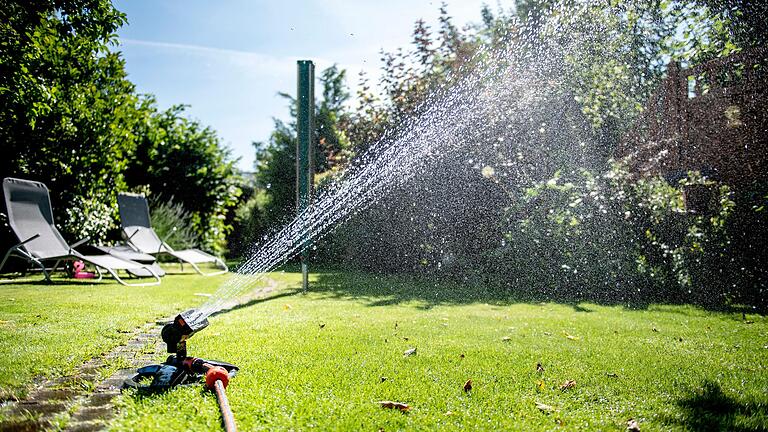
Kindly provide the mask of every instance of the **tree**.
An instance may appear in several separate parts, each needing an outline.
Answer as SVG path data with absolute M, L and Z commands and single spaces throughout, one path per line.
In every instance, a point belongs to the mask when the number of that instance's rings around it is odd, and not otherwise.
M 315 170 L 320 173 L 330 170 L 337 169 L 345 165 L 351 156 L 351 144 L 345 133 L 349 120 L 345 105 L 351 96 L 345 85 L 346 71 L 337 67 L 335 64 L 321 72 L 320 81 L 323 93 L 323 97 L 316 109 L 316 131 L 318 151 L 315 159 L 316 163 Z
M 768 28 L 765 24 L 765 18 L 768 14 L 768 3 L 761 1 L 739 0 L 700 0 L 705 6 L 721 18 L 723 24 L 722 31 L 729 34 L 735 43 L 742 49 L 765 46 L 768 42 Z
M 223 252 L 226 244 L 226 236 L 231 228 L 225 222 L 227 212 L 235 205 L 240 194 L 235 173 L 234 160 L 227 149 L 222 146 L 215 131 L 183 116 L 185 107 L 180 104 L 158 113 L 153 98 L 147 98 L 142 102 L 141 111 L 145 116 L 144 121 L 138 125 L 136 130 L 137 144 L 135 151 L 131 154 L 125 175 L 126 183 L 133 188 L 146 187 L 155 195 L 182 205 L 184 209 L 192 214 L 192 224 L 199 237 L 202 247 L 217 253 Z
M 296 144 L 295 120 L 287 124 L 279 119 L 274 119 L 275 127 L 267 143 L 255 142 L 253 144 L 256 151 L 256 160 L 255 165 L 257 184 L 260 189 L 264 190 L 266 197 L 263 210 L 265 222 L 261 225 L 267 229 L 273 229 L 284 222 L 295 213 L 296 160 L 295 156 Z M 295 104 L 292 104 L 291 113 L 295 116 Z
M 51 190 L 54 208 L 73 207 L 81 211 L 73 213 L 78 217 L 99 213 L 103 218 L 106 205 L 106 220 L 99 224 L 99 234 L 104 235 L 113 222 L 116 191 L 125 187 L 121 173 L 126 167 L 125 156 L 132 152 L 135 144 L 132 129 L 138 120 L 135 105 L 137 100 L 132 83 L 126 79 L 124 63 L 119 54 L 110 51 L 109 46 L 115 39 L 114 31 L 125 22 L 125 16 L 114 8 L 109 0 L 43 0 L 32 2 L 1 2 L 0 7 L 0 137 L 5 154 L 0 160 L 0 176 L 17 176 L 45 182 Z M 59 216 L 59 222 L 70 236 L 80 233 L 83 220 L 76 218 L 69 220 Z
M 296 169 L 295 165 L 296 139 L 296 103 L 293 97 L 285 93 L 280 93 L 289 103 L 291 119 L 287 122 L 278 119 L 274 120 L 275 127 L 267 143 L 255 142 L 254 146 L 256 150 L 256 178 L 257 188 L 263 190 L 263 195 L 257 191 L 261 204 L 255 208 L 263 214 L 264 222 L 261 226 L 268 230 L 276 228 L 294 214 L 295 204 Z M 349 93 L 345 85 L 346 72 L 334 65 L 321 72 L 319 79 L 322 90 L 322 97 L 315 107 L 314 157 L 314 167 L 316 174 L 316 183 L 324 180 L 324 173 L 332 174 L 343 166 L 351 156 L 351 144 L 344 131 L 349 121 L 346 105 L 349 98 Z
M 58 221 L 69 238 L 89 236 L 95 241 L 117 238 L 116 194 L 130 187 L 148 186 L 155 194 L 173 198 L 192 214 L 194 228 L 206 248 L 221 252 L 228 228 L 224 217 L 237 196 L 232 158 L 211 129 L 182 117 L 182 106 L 159 113 L 152 97 L 140 97 L 127 77 L 121 54 L 110 49 L 116 38 L 114 33 L 126 20 L 125 15 L 115 9 L 109 0 L 42 0 L 31 2 L 9 1 L 0 2 L 0 135 L 6 153 L 0 161 L 0 177 L 15 176 L 44 182 L 49 186 Z

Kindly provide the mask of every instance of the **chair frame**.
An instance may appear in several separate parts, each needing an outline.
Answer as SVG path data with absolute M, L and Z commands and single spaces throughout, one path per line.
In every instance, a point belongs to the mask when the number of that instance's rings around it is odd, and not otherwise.
M 101 266 L 90 260 L 85 256 L 78 253 L 75 248 L 89 241 L 89 236 L 71 245 L 62 239 L 62 243 L 68 247 L 68 254 L 47 258 L 36 258 L 33 253 L 26 248 L 26 244 L 40 237 L 41 233 L 36 233 L 9 248 L 0 264 L 0 271 L 4 267 L 9 258 L 17 258 L 36 265 L 42 271 L 47 282 L 52 282 L 50 273 L 57 270 L 62 261 L 70 261 L 81 260 L 94 266 L 98 275 L 97 281 L 101 281 L 103 277 L 102 269 L 107 271 L 116 281 L 125 286 L 153 286 L 161 284 L 161 279 L 152 269 L 142 265 L 138 265 L 138 267 L 147 269 L 155 279 L 155 282 L 126 283 L 119 275 L 116 269 Z M 42 262 L 56 259 L 54 266 L 49 270 Z M 18 221 L 13 221 L 10 225 L 15 235 L 16 233 L 14 226 Z M 50 197 L 48 195 L 48 205 L 52 213 L 50 201 Z M 51 229 L 58 233 L 58 230 L 52 225 Z M 47 195 L 49 193 L 47 188 L 43 183 Z M 19 181 L 20 179 L 12 179 Z M 127 260 L 122 261 L 131 262 Z

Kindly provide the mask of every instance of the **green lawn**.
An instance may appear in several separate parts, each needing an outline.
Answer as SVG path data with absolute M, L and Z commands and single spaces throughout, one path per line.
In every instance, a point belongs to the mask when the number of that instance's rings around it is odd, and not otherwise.
M 241 430 L 275 429 L 366 430 L 474 429 L 497 430 L 574 430 L 626 430 L 628 418 L 636 418 L 642 430 L 766 430 L 768 423 L 768 320 L 761 316 L 713 313 L 686 306 L 649 306 L 645 311 L 588 304 L 569 305 L 509 302 L 468 287 L 421 285 L 393 278 L 377 279 L 368 276 L 321 274 L 315 280 L 312 293 L 278 298 L 212 318 L 210 328 L 189 341 L 191 354 L 234 362 L 243 368 L 227 392 Z M 122 397 L 122 413 L 113 430 L 213 430 L 219 426 L 215 398 L 197 388 L 185 388 L 148 398 L 132 395 Z M 384 400 L 406 403 L 412 408 L 406 413 L 382 408 L 375 402 Z M 279 278 L 295 287 L 298 275 L 286 274 Z M 570 379 L 576 385 L 564 391 L 559 387 Z M 462 389 L 469 378 L 473 384 L 470 393 Z M 403 356 L 410 348 L 417 348 L 415 356 Z M 536 403 L 552 407 L 543 412 Z M 536 371 L 539 362 L 545 371 Z
M 44 283 L 41 276 L 25 278 L 29 283 L 0 282 L 0 378 L 0 396 L 4 399 L 24 396 L 37 378 L 69 375 L 86 360 L 110 351 L 114 347 L 127 341 L 133 331 L 141 325 L 170 315 L 185 307 L 201 303 L 205 299 L 194 294 L 214 291 L 226 276 L 206 278 L 191 274 L 168 276 L 160 286 L 144 287 L 125 287 L 108 278 L 99 283 L 86 282 L 77 283 L 62 277 L 55 278 L 53 284 Z
M 768 430 L 768 319 L 762 316 L 708 312 L 694 307 L 653 305 L 641 310 L 582 303 L 574 305 L 515 301 L 468 286 L 421 284 L 398 278 L 375 278 L 367 275 L 322 273 L 314 275 L 310 294 L 297 294 L 298 274 L 272 273 L 282 287 L 268 299 L 211 318 L 211 326 L 189 341 L 191 355 L 230 361 L 243 368 L 227 390 L 240 429 L 401 430 L 437 429 L 534 430 L 625 430 L 629 418 L 638 420 L 641 430 Z M 160 287 L 128 288 L 112 284 L 0 285 L 0 365 L 3 371 L 0 387 L 5 394 L 19 394 L 34 377 L 67 374 L 86 359 L 110 350 L 129 336 L 125 333 L 144 323 L 202 302 L 194 293 L 212 291 L 224 279 L 189 276 L 168 276 Z M 111 426 L 115 430 L 215 430 L 220 427 L 215 398 L 200 387 L 187 387 L 148 397 L 126 392 L 119 400 L 121 413 Z M 410 405 L 407 413 L 378 406 L 383 399 Z M 560 386 L 570 379 L 575 386 L 561 391 Z M 472 390 L 466 393 L 462 387 L 471 379 Z M 410 348 L 417 348 L 415 356 L 403 356 Z

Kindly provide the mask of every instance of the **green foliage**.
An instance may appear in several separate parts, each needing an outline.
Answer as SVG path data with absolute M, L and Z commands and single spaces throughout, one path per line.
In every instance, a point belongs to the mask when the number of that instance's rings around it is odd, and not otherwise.
M 275 129 L 272 133 L 268 144 L 254 143 L 256 150 L 256 175 L 258 186 L 264 189 L 270 198 L 266 202 L 264 218 L 264 227 L 274 227 L 283 222 L 286 218 L 294 213 L 295 206 L 296 160 L 295 155 L 296 143 L 295 126 L 286 124 L 279 120 L 275 119 Z
M 270 137 L 268 143 L 253 143 L 256 150 L 256 179 L 257 187 L 261 192 L 257 193 L 259 205 L 254 201 L 249 207 L 258 213 L 262 220 L 258 225 L 250 225 L 262 232 L 277 227 L 294 214 L 296 173 L 295 161 L 296 143 L 296 118 L 295 99 L 289 95 L 280 94 L 289 101 L 291 120 L 287 123 L 275 118 L 275 128 Z M 314 167 L 316 174 L 316 181 L 321 183 L 343 168 L 353 155 L 351 143 L 345 131 L 349 121 L 345 105 L 349 98 L 349 94 L 345 86 L 346 72 L 334 65 L 322 71 L 319 78 L 323 96 L 315 108 L 314 156 Z M 241 220 L 254 219 L 256 215 L 252 216 Z
M 347 134 L 352 144 L 354 151 L 359 153 L 363 152 L 383 134 L 389 122 L 389 114 L 378 95 L 373 92 L 372 85 L 364 71 L 361 71 L 358 80 L 358 88 L 356 94 L 357 106 L 350 115 L 350 123 L 347 129 Z
M 461 30 L 454 23 L 444 3 L 439 8 L 438 28 L 435 32 L 422 19 L 415 22 L 410 49 L 399 49 L 392 52 L 381 52 L 381 76 L 379 84 L 381 92 L 374 92 L 367 76 L 361 72 L 356 97 L 358 103 L 355 109 L 349 116 L 349 123 L 341 125 L 346 130 L 354 153 L 363 152 L 372 144 L 381 138 L 385 131 L 395 128 L 400 121 L 424 108 L 423 103 L 428 96 L 460 78 L 462 68 L 466 67 L 482 42 L 472 34 Z
M 316 172 L 320 173 L 330 170 L 338 170 L 345 166 L 353 155 L 350 142 L 345 131 L 349 121 L 345 106 L 350 96 L 345 84 L 346 76 L 346 71 L 334 65 L 322 71 L 319 79 L 323 92 L 323 97 L 316 109 L 316 138 L 319 151 L 316 155 Z
M 661 2 L 661 7 L 665 14 L 666 20 L 674 31 L 659 41 L 664 48 L 665 52 L 674 60 L 687 64 L 697 64 L 713 58 L 722 57 L 747 49 L 765 46 L 768 41 L 768 32 L 764 23 L 765 14 L 768 13 L 768 5 L 764 2 L 757 2 L 734 0 L 699 0 L 695 1 L 672 2 L 668 1 Z
M 549 13 L 556 2 L 549 0 L 515 0 L 515 11 L 518 17 L 529 25 L 538 25 L 546 16 Z
M 114 33 L 125 21 L 125 16 L 114 8 L 109 0 L 62 0 L 58 1 L 6 2 L 0 4 L 0 120 L 0 139 L 4 144 L 5 155 L 0 161 L 0 174 L 43 181 L 50 189 L 54 208 L 67 216 L 60 221 L 66 237 L 79 238 L 87 235 L 99 242 L 115 237 L 117 193 L 131 187 L 147 186 L 156 193 L 175 197 L 191 214 L 190 221 L 205 248 L 217 252 L 223 251 L 229 227 L 225 215 L 236 201 L 238 193 L 232 159 L 212 130 L 181 116 L 184 108 L 176 107 L 159 113 L 151 97 L 140 98 L 126 76 L 124 61 L 110 47 L 115 39 Z
M 521 264 L 528 270 L 520 273 L 532 276 L 531 284 L 543 283 L 564 294 L 573 294 L 573 290 L 590 290 L 632 301 L 650 296 L 660 299 L 721 304 L 732 300 L 742 294 L 735 289 L 714 284 L 712 278 L 730 263 L 724 260 L 716 261 L 729 242 L 725 229 L 736 209 L 729 187 L 709 180 L 694 172 L 674 186 L 661 178 L 633 179 L 623 167 L 617 164 L 603 176 L 584 171 L 567 181 L 559 174 L 526 190 L 523 198 L 508 209 L 509 226 L 501 252 L 508 259 Z M 703 209 L 695 210 L 686 208 L 685 195 L 695 189 L 712 197 Z M 559 269 L 555 274 L 545 275 L 534 272 L 537 268 Z M 645 292 L 634 292 L 628 287 L 644 287 Z
M 0 140 L 3 144 L 4 156 L 0 160 L 0 172 L 4 176 L 11 175 L 45 182 L 51 190 L 54 207 L 59 209 L 74 205 L 83 216 L 89 216 L 90 205 L 86 201 L 100 199 L 113 208 L 117 191 L 125 187 L 122 174 L 126 166 L 126 157 L 135 147 L 132 130 L 137 120 L 133 85 L 126 79 L 123 61 L 118 54 L 109 51 L 114 31 L 125 22 L 125 17 L 106 0 L 65 0 L 61 1 L 3 2 L 0 6 L 0 70 Z M 75 236 L 80 229 L 71 223 L 64 223 L 68 236 Z M 101 228 L 90 234 L 98 238 L 106 232 Z
M 714 25 L 715 34 L 724 39 L 723 35 L 727 34 L 735 45 L 742 49 L 765 46 L 768 41 L 768 29 L 765 25 L 765 18 L 768 13 L 768 4 L 760 1 L 730 0 L 699 0 L 704 5 L 718 17 Z M 728 55 L 725 51 L 720 55 Z
M 663 71 L 661 63 L 662 48 L 656 41 L 673 31 L 669 25 L 664 25 L 657 1 L 644 2 L 624 1 L 615 1 L 608 4 L 594 4 L 589 7 L 572 7 L 567 14 L 552 6 L 551 2 L 524 2 L 526 13 L 540 22 L 537 26 L 542 44 L 561 44 L 565 47 L 567 71 L 564 75 L 564 86 L 581 106 L 584 113 L 595 128 L 609 134 L 615 134 L 626 128 L 641 110 L 643 103 L 655 87 Z M 574 41 L 578 41 L 573 49 L 568 49 Z
M 100 241 L 106 238 L 111 231 L 117 228 L 116 220 L 117 216 L 117 210 L 114 206 L 109 204 L 109 197 L 102 195 L 94 196 L 76 196 L 65 209 L 66 217 L 65 221 L 62 227 L 64 231 L 73 235 L 72 242 L 88 237 L 95 241 Z
M 267 190 L 254 188 L 241 202 L 235 210 L 233 224 L 233 230 L 228 240 L 229 255 L 233 257 L 242 257 L 247 255 L 251 247 L 265 231 L 266 211 L 270 204 L 271 196 Z
M 132 187 L 146 186 L 154 193 L 170 196 L 190 214 L 190 222 L 198 237 L 202 248 L 217 253 L 222 253 L 226 245 L 226 236 L 231 228 L 226 223 L 226 214 L 236 203 L 240 193 L 235 176 L 234 161 L 227 150 L 221 146 L 218 136 L 213 130 L 183 116 L 184 106 L 176 106 L 162 112 L 157 111 L 153 100 L 147 98 L 141 105 L 146 119 L 136 129 L 137 148 L 131 156 L 125 175 L 126 183 Z

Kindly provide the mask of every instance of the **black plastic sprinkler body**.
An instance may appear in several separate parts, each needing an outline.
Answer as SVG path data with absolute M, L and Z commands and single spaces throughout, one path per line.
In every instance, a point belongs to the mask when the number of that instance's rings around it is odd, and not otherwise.
M 165 325 L 160 333 L 163 340 L 167 345 L 167 353 L 175 353 L 177 357 L 186 357 L 186 340 L 199 331 L 207 327 L 209 323 L 206 317 L 200 314 L 194 309 L 190 309 L 177 315 L 172 323 Z
M 125 380 L 124 387 L 133 388 L 146 392 L 155 392 L 167 390 L 178 385 L 182 385 L 198 383 L 204 378 L 206 387 L 215 393 L 220 407 L 224 427 L 227 432 L 236 432 L 236 426 L 233 415 L 226 396 L 225 390 L 230 379 L 234 377 L 239 368 L 232 364 L 220 361 L 208 360 L 187 356 L 186 342 L 192 335 L 208 326 L 207 318 L 192 308 L 177 315 L 171 323 L 165 325 L 161 331 L 161 336 L 167 347 L 167 351 L 171 354 L 164 363 L 146 366 L 139 369 L 134 376 Z

